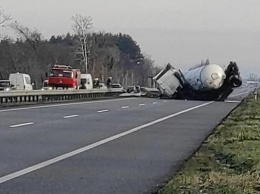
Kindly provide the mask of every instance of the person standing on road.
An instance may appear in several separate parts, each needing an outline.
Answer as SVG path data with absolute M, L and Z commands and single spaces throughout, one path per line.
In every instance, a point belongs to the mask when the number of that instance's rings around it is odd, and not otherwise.
M 111 87 L 112 77 L 109 77 L 107 80 L 107 87 L 110 88 Z

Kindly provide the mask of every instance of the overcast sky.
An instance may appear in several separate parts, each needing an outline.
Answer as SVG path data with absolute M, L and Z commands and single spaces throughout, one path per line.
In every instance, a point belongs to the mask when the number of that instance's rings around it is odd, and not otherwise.
M 143 53 L 148 53 L 158 66 L 162 66 L 169 62 L 176 67 L 184 70 L 193 65 L 198 63 L 203 59 L 209 58 L 212 63 L 226 65 L 232 60 L 237 62 L 244 76 L 251 72 L 260 73 L 260 0 L 73 0 L 1 0 L 0 8 L 21 24 L 32 29 L 36 28 L 44 37 L 48 39 L 53 35 L 61 35 L 72 31 L 71 27 L 72 23 L 71 16 L 78 14 L 86 16 L 91 16 L 94 22 L 95 31 L 100 31 L 116 33 L 122 32 L 130 35 L 139 45 Z

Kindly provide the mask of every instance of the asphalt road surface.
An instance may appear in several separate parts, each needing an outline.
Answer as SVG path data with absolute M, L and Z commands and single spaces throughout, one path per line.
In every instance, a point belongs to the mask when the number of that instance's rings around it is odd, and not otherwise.
M 225 102 L 213 102 L 170 100 L 145 98 L 126 98 L 65 104 L 60 104 L 0 110 L 0 194 L 7 194 L 95 194 L 135 194 L 148 193 L 158 184 L 164 181 L 177 170 L 180 164 L 191 155 L 204 139 L 211 133 L 214 128 L 239 102 L 241 95 L 247 95 L 247 89 L 242 89 L 235 94 L 240 94 Z

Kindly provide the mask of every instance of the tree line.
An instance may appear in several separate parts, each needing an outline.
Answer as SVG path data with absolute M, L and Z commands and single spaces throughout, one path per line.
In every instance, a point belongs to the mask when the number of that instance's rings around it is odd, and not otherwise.
M 110 75 L 114 82 L 120 83 L 125 86 L 137 84 L 143 86 L 147 86 L 149 82 L 149 78 L 159 71 L 160 69 L 156 67 L 153 60 L 148 56 L 142 53 L 138 44 L 134 41 L 130 35 L 119 33 L 115 34 L 100 32 L 90 32 L 92 21 L 90 17 L 86 17 L 77 15 L 72 18 L 74 22 L 73 28 L 74 34 L 67 33 L 66 35 L 54 35 L 49 39 L 44 39 L 39 31 L 27 28 L 17 22 L 13 22 L 8 26 L 18 34 L 16 39 L 9 37 L 2 37 L 0 43 L 0 79 L 8 79 L 9 74 L 15 72 L 26 73 L 30 75 L 37 89 L 42 86 L 42 82 L 46 79 L 46 75 L 54 64 L 63 64 L 70 65 L 74 68 L 80 69 L 82 73 L 89 73 L 95 78 L 99 78 L 103 83 Z M 0 26 L 10 18 L 0 13 Z

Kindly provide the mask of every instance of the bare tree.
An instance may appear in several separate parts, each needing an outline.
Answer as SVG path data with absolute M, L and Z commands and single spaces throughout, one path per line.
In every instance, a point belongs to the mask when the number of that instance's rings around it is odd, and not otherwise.
M 23 44 L 19 44 L 17 45 L 22 47 L 20 49 L 20 53 L 24 53 L 23 54 L 19 54 L 19 58 L 17 59 L 20 61 L 15 64 L 18 66 L 20 66 L 19 71 L 25 72 L 28 73 L 35 82 L 36 87 L 42 82 L 41 78 L 44 73 L 45 68 L 47 68 L 41 65 L 42 63 L 41 59 L 42 59 L 45 53 L 45 51 L 42 46 L 42 37 L 41 35 L 36 29 L 32 30 L 27 27 L 25 27 L 17 22 L 17 21 L 16 21 L 9 26 L 15 31 L 19 38 L 19 41 L 23 42 Z
M 0 10 L 0 27 L 4 27 L 4 23 L 5 23 L 10 20 L 11 20 L 11 16 L 10 15 L 6 15 L 3 10 Z
M 74 31 L 79 38 L 81 46 L 78 50 L 77 54 L 81 54 L 82 55 L 82 59 L 84 63 L 86 70 L 86 74 L 88 71 L 88 58 L 90 50 L 91 44 L 90 38 L 92 27 L 93 29 L 93 21 L 91 17 L 89 16 L 84 16 L 77 14 L 71 18 L 74 22 L 73 26 L 72 27 Z
M 36 30 L 32 31 L 27 27 L 25 27 L 20 24 L 16 21 L 15 22 L 10 25 L 10 26 L 18 35 L 21 38 L 28 42 L 33 50 L 35 51 L 37 50 L 36 45 L 40 40 L 41 42 L 41 34 Z
M 0 28 L 3 27 L 5 27 L 5 23 L 9 21 L 10 19 L 11 21 L 11 16 L 10 15 L 6 15 L 3 10 L 0 10 Z M 1 32 L 0 34 L 0 38 L 2 38 Z

